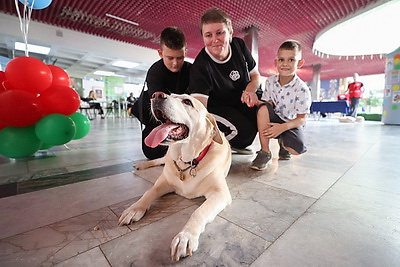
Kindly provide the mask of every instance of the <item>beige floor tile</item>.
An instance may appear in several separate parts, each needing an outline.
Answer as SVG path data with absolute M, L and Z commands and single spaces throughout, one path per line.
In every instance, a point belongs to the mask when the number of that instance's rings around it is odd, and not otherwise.
M 198 252 L 174 265 L 169 258 L 171 240 L 186 222 L 193 211 L 204 202 L 204 198 L 189 200 L 174 194 L 169 194 L 155 201 L 142 219 L 128 226 L 118 226 L 117 221 L 123 210 L 136 201 L 152 186 L 162 171 L 162 166 L 140 171 L 130 167 L 134 162 L 144 159 L 140 146 L 141 134 L 138 124 L 131 120 L 110 118 L 92 121 L 92 130 L 87 137 L 68 143 L 68 149 L 62 146 L 50 149 L 49 154 L 16 160 L 11 160 L 0 156 L 0 193 L 26 187 L 29 181 L 40 184 L 46 179 L 61 179 L 59 174 L 76 173 L 77 182 L 63 186 L 0 198 L 0 266 L 123 266 L 353 266 L 397 266 L 399 261 L 400 241 L 400 185 L 398 165 L 400 127 L 367 121 L 361 124 L 341 124 L 335 119 L 308 120 L 305 133 L 308 151 L 300 156 L 295 156 L 289 161 L 277 161 L 278 146 L 276 140 L 271 141 L 272 163 L 267 170 L 259 172 L 250 169 L 249 165 L 255 156 L 233 155 L 231 168 L 227 180 L 233 199 L 232 203 L 209 224 L 201 236 Z M 101 173 L 116 166 L 120 169 L 110 174 Z M 256 152 L 260 147 L 256 139 L 251 148 Z

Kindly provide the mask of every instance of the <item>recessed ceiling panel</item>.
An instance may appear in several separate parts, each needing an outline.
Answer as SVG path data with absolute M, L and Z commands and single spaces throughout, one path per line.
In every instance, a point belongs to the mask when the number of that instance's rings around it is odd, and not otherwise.
M 335 57 L 328 58 L 320 55 L 315 55 L 312 50 L 314 40 L 317 34 L 324 28 L 337 21 L 351 16 L 372 5 L 376 5 L 388 2 L 387 0 L 353 0 L 349 1 L 339 0 L 276 0 L 254 1 L 233 0 L 227 1 L 213 1 L 209 0 L 191 1 L 171 0 L 167 1 L 151 0 L 142 1 L 122 0 L 93 0 L 89 1 L 73 0 L 53 0 L 50 6 L 41 10 L 33 10 L 32 15 L 32 20 L 88 34 L 154 49 L 158 49 L 159 35 L 165 26 L 177 26 L 185 32 L 188 45 L 188 56 L 193 59 L 202 48 L 203 44 L 199 28 L 200 17 L 205 10 L 215 6 L 223 9 L 230 15 L 233 21 L 234 35 L 244 38 L 246 28 L 254 26 L 259 29 L 258 47 L 259 61 L 259 69 L 262 75 L 267 76 L 273 74 L 275 69 L 273 63 L 278 46 L 287 39 L 298 39 L 303 45 L 303 53 L 306 63 L 300 75 L 305 80 L 309 82 L 312 78 L 312 66 L 316 64 L 322 64 L 321 79 L 339 78 L 351 76 L 353 72 L 357 72 L 361 75 L 383 73 L 384 69 L 384 58 L 378 57 L 358 57 L 354 59 L 346 59 Z M 17 16 L 14 0 L 1 0 L 0 5 L 0 11 L 9 14 Z M 110 14 L 116 17 L 133 22 L 139 26 L 105 15 Z M 59 51 L 61 57 L 67 57 L 64 51 Z M 106 64 L 106 60 L 92 61 Z M 79 56 L 71 54 L 71 59 Z M 84 40 L 74 40 L 79 42 Z

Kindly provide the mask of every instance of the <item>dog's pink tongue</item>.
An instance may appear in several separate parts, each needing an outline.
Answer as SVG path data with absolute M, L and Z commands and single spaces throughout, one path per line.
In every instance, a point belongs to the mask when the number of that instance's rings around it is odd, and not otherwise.
M 157 147 L 164 139 L 166 139 L 170 131 L 175 128 L 178 127 L 176 124 L 163 124 L 152 130 L 152 131 L 145 139 L 145 144 L 150 147 L 153 148 Z

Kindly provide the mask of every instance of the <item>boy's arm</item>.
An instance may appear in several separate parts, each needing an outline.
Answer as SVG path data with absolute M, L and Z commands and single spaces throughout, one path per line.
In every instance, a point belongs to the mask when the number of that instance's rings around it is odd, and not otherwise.
M 250 74 L 250 80 L 242 94 L 241 99 L 242 103 L 247 103 L 248 107 L 252 107 L 256 105 L 258 105 L 258 98 L 256 92 L 260 85 L 260 74 L 257 70 L 253 70 Z
M 292 129 L 297 128 L 305 124 L 306 120 L 306 114 L 297 114 L 296 118 L 292 120 L 282 124 L 285 125 L 287 129 L 284 131 Z

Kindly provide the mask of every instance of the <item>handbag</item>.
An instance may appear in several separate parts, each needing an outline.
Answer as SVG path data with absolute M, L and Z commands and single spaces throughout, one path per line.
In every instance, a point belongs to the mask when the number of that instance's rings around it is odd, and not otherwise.
M 148 90 L 144 90 L 146 89 L 146 83 L 145 83 L 142 90 L 140 95 L 136 102 L 133 105 L 131 112 L 141 123 L 142 124 L 146 125 L 150 124 L 151 116 L 151 110 L 150 97 L 148 93 Z

